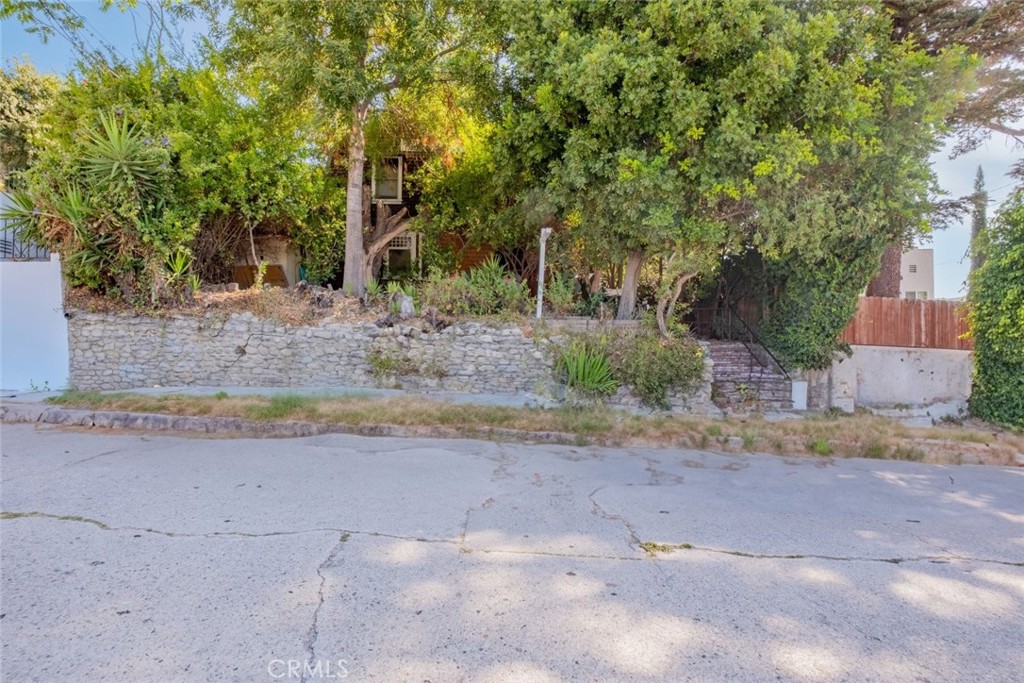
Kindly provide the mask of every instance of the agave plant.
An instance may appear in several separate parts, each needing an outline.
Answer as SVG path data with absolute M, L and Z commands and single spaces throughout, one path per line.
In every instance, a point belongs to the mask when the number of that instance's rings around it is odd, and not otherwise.
M 607 356 L 599 350 L 591 348 L 579 341 L 573 343 L 564 351 L 558 363 L 568 387 L 586 395 L 604 396 L 613 394 L 618 389 L 618 384 Z
M 142 131 L 129 125 L 126 118 L 100 113 L 102 132 L 94 132 L 90 134 L 84 161 L 85 170 L 94 180 L 146 190 L 153 188 L 159 176 L 160 168 L 164 161 L 164 155 L 159 149 L 146 144 Z

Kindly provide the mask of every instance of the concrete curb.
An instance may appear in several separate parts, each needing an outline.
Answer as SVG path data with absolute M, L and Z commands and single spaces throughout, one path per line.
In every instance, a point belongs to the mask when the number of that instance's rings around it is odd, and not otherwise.
M 477 439 L 571 445 L 576 443 L 576 435 L 560 432 L 536 432 L 502 428 L 486 428 L 470 431 L 441 426 L 415 427 L 380 424 L 344 425 L 294 421 L 262 422 L 237 418 L 190 416 L 128 412 L 96 411 L 62 408 L 31 403 L 0 403 L 0 423 L 36 423 L 87 428 L 98 428 L 142 431 L 190 433 L 275 438 L 295 438 L 329 434 L 346 434 L 369 436 L 456 439 Z

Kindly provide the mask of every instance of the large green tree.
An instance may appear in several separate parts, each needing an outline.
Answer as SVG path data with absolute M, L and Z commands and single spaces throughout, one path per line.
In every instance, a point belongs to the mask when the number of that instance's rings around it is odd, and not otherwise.
M 307 103 L 319 111 L 325 128 L 343 155 L 347 168 L 344 288 L 352 294 L 362 295 L 373 263 L 374 247 L 400 233 L 409 223 L 398 221 L 366 244 L 364 208 L 365 163 L 367 151 L 366 126 L 374 113 L 387 108 L 390 98 L 402 91 L 417 92 L 456 75 L 460 67 L 460 54 L 467 46 L 473 17 L 461 11 L 470 5 L 454 1 L 356 0 L 337 2 L 330 0 L 234 0 L 225 3 L 228 16 L 225 26 L 229 52 L 237 69 L 250 69 L 259 74 L 264 86 L 285 106 Z
M 940 119 L 928 105 L 936 99 L 918 87 L 925 73 L 940 72 L 954 80 L 965 60 L 956 51 L 935 56 L 890 40 L 891 25 L 880 5 L 844 3 L 770 3 L 742 0 L 707 3 L 680 3 L 663 0 L 639 3 L 581 1 L 516 3 L 506 17 L 510 41 L 502 162 L 520 165 L 522 177 L 535 178 L 560 211 L 562 224 L 627 261 L 619 318 L 633 314 L 638 276 L 645 257 L 666 256 L 681 268 L 672 287 L 715 261 L 710 256 L 751 246 L 769 255 L 798 249 L 812 254 L 848 227 L 835 219 L 822 189 L 838 192 L 829 177 L 883 168 L 894 159 L 883 146 L 893 119 L 922 128 L 914 140 L 934 141 Z M 878 229 L 882 220 L 908 210 L 930 176 L 918 166 L 898 168 L 897 181 L 887 185 L 888 196 L 871 195 L 872 203 L 860 206 L 859 230 Z M 865 198 L 844 198 L 853 206 Z
M 0 72 L 0 191 L 6 191 L 11 173 L 28 168 L 36 152 L 35 146 L 46 129 L 43 120 L 43 113 L 52 102 L 59 86 L 59 81 L 56 77 L 39 74 L 30 63 L 13 62 Z

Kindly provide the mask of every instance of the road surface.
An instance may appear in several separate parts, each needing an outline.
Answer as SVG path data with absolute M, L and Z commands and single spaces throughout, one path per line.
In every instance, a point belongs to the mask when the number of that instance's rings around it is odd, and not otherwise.
M 28 425 L 2 426 L 0 546 L 3 681 L 294 681 L 475 682 L 632 681 L 1020 681 L 1024 665 L 1024 469 L 696 452 L 330 436 L 290 440 L 209 439 L 59 430 Z

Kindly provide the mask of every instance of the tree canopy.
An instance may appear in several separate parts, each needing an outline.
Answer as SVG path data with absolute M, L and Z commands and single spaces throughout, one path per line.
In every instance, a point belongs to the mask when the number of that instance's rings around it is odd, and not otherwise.
M 361 297 L 372 267 L 373 248 L 364 241 L 365 226 L 363 196 L 367 120 L 377 112 L 386 111 L 392 98 L 401 91 L 422 92 L 446 78 L 459 78 L 468 63 L 462 57 L 471 42 L 472 15 L 465 12 L 473 4 L 456 2 L 406 2 L 402 0 L 354 0 L 344 3 L 327 0 L 268 2 L 260 0 L 236 0 L 212 5 L 215 11 L 225 7 L 229 14 L 222 30 L 227 39 L 226 51 L 235 68 L 250 70 L 259 77 L 273 99 L 285 107 L 308 102 L 321 116 L 330 142 L 343 151 L 347 170 L 347 192 L 344 280 L 346 290 Z M 380 233 L 373 242 L 389 240 L 408 225 L 398 222 Z
M 657 0 L 640 5 L 612 2 L 539 2 L 512 6 L 506 18 L 510 38 L 499 155 L 502 162 L 535 181 L 558 208 L 562 225 L 630 261 L 619 316 L 629 317 L 638 267 L 645 256 L 691 253 L 705 266 L 709 256 L 750 246 L 772 255 L 797 249 L 810 254 L 852 226 L 836 223 L 832 192 L 843 191 L 829 181 L 839 173 L 858 181 L 868 169 L 896 172 L 885 196 L 860 183 L 867 196 L 842 198 L 859 206 L 859 230 L 870 230 L 912 208 L 930 179 L 924 162 L 956 93 L 940 94 L 928 88 L 930 74 L 940 73 L 952 79 L 966 68 L 966 56 L 955 50 L 932 56 L 910 45 L 888 41 L 891 25 L 882 9 L 836 2 L 813 6 L 734 0 L 717 3 L 677 3 Z M 888 134 L 893 128 L 912 133 L 915 150 Z M 887 146 L 892 143 L 911 158 L 904 161 Z

